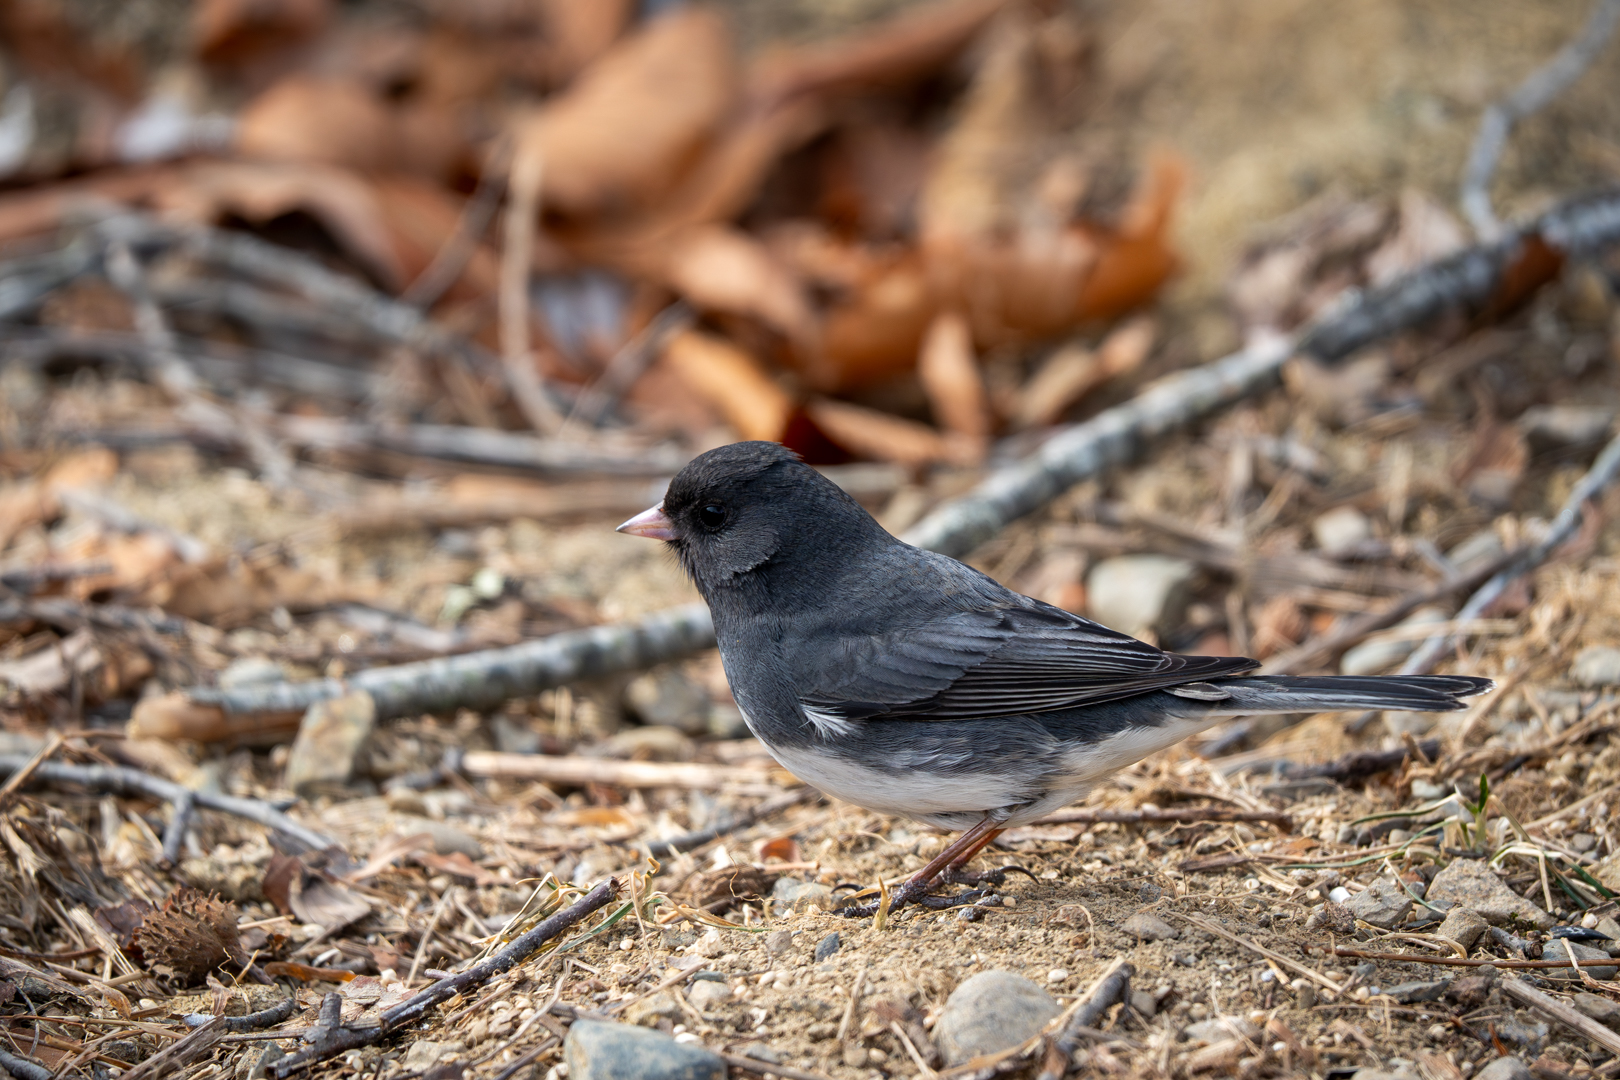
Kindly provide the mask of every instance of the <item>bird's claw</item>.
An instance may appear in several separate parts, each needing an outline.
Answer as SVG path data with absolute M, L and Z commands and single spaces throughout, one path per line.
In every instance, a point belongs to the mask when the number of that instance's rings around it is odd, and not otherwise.
M 1033 881 L 1037 879 L 1033 872 L 1019 865 L 1010 864 L 1001 867 L 978 870 L 970 869 L 964 866 L 947 866 L 937 880 L 942 883 L 959 884 L 974 886 L 986 884 L 999 887 L 1005 883 L 1007 872 L 1023 873 Z

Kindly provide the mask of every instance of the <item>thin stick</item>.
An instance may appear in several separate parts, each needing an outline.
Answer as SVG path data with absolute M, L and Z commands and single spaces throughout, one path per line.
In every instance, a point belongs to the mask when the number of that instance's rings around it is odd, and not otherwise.
M 1506 591 L 1513 581 L 1547 561 L 1557 549 L 1577 533 L 1584 519 L 1586 503 L 1596 499 L 1620 474 L 1620 436 L 1616 436 L 1602 451 L 1568 496 L 1547 534 L 1541 541 L 1522 551 L 1478 588 L 1457 614 L 1458 621 L 1477 618 Z M 1402 665 L 1399 674 L 1406 675 L 1427 673 L 1451 646 L 1454 634 L 1438 634 L 1429 638 Z M 1620 13 L 1620 0 L 1613 5 Z
M 485 983 L 525 961 L 545 943 L 614 899 L 620 887 L 616 879 L 608 878 L 568 908 L 554 914 L 516 938 L 494 955 L 465 971 L 438 981 L 381 1014 L 381 1023 L 374 1027 L 356 1028 L 328 1025 L 327 1033 L 309 1047 L 275 1063 L 270 1068 L 277 1080 L 281 1080 L 327 1058 L 380 1041 L 386 1034 L 419 1021 L 434 1007 Z
M 1546 107 L 1572 85 L 1595 61 L 1620 21 L 1620 1 L 1599 0 L 1581 31 L 1545 64 L 1535 71 L 1509 95 L 1485 109 L 1467 162 L 1459 194 L 1460 205 L 1481 240 L 1493 240 L 1502 233 L 1502 225 L 1494 213 L 1489 192 L 1490 183 L 1513 125 Z
M 196 807 L 195 794 L 188 790 L 172 802 L 170 821 L 164 832 L 162 850 L 160 858 L 162 863 L 171 866 L 176 865 Z
M 863 990 L 867 974 L 867 963 L 863 960 L 852 982 L 849 1001 L 846 1006 L 836 1034 L 836 1042 L 841 1046 L 845 1044 Z
M 0 1049 L 0 1067 L 17 1080 L 53 1080 L 53 1072 L 32 1061 Z
M 1201 807 L 1184 809 L 1141 809 L 1125 811 L 1075 809 L 1059 811 L 1027 823 L 1031 825 L 1074 823 L 1120 823 L 1135 824 L 1157 822 L 1261 822 L 1273 824 L 1290 831 L 1294 822 L 1287 814 L 1274 811 L 1242 811 L 1221 807 Z
M 691 789 L 714 789 L 737 783 L 759 783 L 769 778 L 765 770 L 744 767 L 672 762 L 632 761 L 595 758 L 494 752 L 469 752 L 462 758 L 462 772 L 471 777 L 521 779 L 583 787 L 591 783 L 640 788 L 677 787 Z
M 4 810 L 14 796 L 35 772 L 59 750 L 64 742 L 62 733 L 53 730 L 50 736 L 37 752 L 20 768 L 15 771 L 0 789 L 0 810 Z
M 555 435 L 562 425 L 562 417 L 546 395 L 535 369 L 529 331 L 530 315 L 528 288 L 544 162 L 538 148 L 521 146 L 517 150 L 511 172 L 499 285 L 499 330 L 502 361 L 513 397 L 532 427 L 543 435 Z
M 720 1056 L 731 1066 L 757 1073 L 782 1077 L 788 1080 L 832 1080 L 826 1074 L 805 1070 L 735 1054 L 721 1053 Z
M 405 984 L 408 987 L 413 984 L 417 974 L 420 969 L 438 924 L 454 892 L 455 886 L 446 887 L 435 907 L 415 953 Z
M 802 787 L 768 799 L 756 806 L 718 825 L 661 841 L 647 843 L 648 854 L 654 857 L 666 857 L 677 852 L 689 852 L 724 835 L 751 826 L 759 821 L 800 803 L 810 801 L 820 796 L 819 790 L 808 787 Z
M 1198 916 L 1177 912 L 1171 913 L 1205 931 L 1222 937 L 1251 950 L 1308 978 L 1336 994 L 1343 994 L 1343 986 L 1319 972 L 1271 950 L 1231 933 L 1216 923 Z
M 1570 1006 L 1536 989 L 1523 980 L 1512 976 L 1506 976 L 1501 980 L 1503 992 L 1539 1010 L 1607 1049 L 1612 1053 L 1620 1055 L 1620 1035 L 1594 1020 L 1578 1012 Z
M 1084 997 L 1085 1005 L 1075 1011 L 1052 1042 L 1037 1080 L 1061 1080 L 1085 1030 L 1094 1028 L 1104 1012 L 1115 1004 L 1128 1000 L 1130 982 L 1135 970 L 1121 958 L 1116 958 L 1092 986 Z
M 40 782 L 54 784 L 76 784 L 92 790 L 123 794 L 145 795 L 172 803 L 186 797 L 194 799 L 197 807 L 226 813 L 249 820 L 278 832 L 312 850 L 322 850 L 337 846 L 336 841 L 301 824 L 264 802 L 205 791 L 191 791 L 181 785 L 129 767 L 101 765 L 71 765 L 45 761 L 37 767 L 34 779 Z M 12 773 L 22 768 L 28 760 L 19 755 L 0 755 L 0 773 Z
M 487 160 L 475 191 L 464 207 L 452 234 L 437 251 L 433 259 L 400 295 L 401 302 L 423 309 L 431 308 L 460 277 L 495 215 L 504 194 L 511 147 L 510 139 L 503 137 Z
M 1452 956 L 1435 956 L 1362 950 L 1336 946 L 1334 950 L 1335 956 L 1387 961 L 1421 963 L 1443 966 L 1466 967 L 1490 966 L 1503 969 L 1568 969 L 1572 967 L 1569 960 L 1545 960 L 1471 959 Z M 1601 967 L 1603 961 L 1592 961 Z

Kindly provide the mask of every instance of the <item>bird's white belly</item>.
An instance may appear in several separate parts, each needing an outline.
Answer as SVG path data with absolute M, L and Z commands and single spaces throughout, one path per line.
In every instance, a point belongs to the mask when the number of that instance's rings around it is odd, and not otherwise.
M 1009 774 L 980 772 L 942 775 L 923 768 L 900 772 L 876 769 L 845 758 L 826 754 L 808 746 L 788 748 L 768 747 L 779 763 L 803 781 L 833 797 L 878 812 L 930 821 L 943 815 L 968 814 L 970 822 L 991 811 L 1022 801 L 1022 793 L 1028 790 L 1031 777 Z

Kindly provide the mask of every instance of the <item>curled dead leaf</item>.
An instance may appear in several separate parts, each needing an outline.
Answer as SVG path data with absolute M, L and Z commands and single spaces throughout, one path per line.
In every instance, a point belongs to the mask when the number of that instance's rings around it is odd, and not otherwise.
M 988 400 L 984 384 L 974 353 L 971 331 L 966 319 L 957 312 L 945 312 L 935 317 L 923 341 L 918 363 L 918 375 L 936 420 L 944 430 L 969 440 L 984 442 L 991 434 Z
M 944 434 L 924 424 L 874 409 L 839 400 L 820 398 L 805 403 L 805 414 L 831 442 L 858 457 L 915 466 L 939 462 L 970 465 L 978 460 L 982 446 L 972 440 Z

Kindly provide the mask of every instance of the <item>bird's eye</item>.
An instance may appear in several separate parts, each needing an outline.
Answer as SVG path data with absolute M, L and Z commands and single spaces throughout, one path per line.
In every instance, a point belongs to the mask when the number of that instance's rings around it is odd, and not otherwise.
M 725 507 L 719 504 L 711 503 L 701 507 L 698 514 L 699 520 L 704 527 L 712 530 L 720 528 L 724 524 L 727 514 Z

